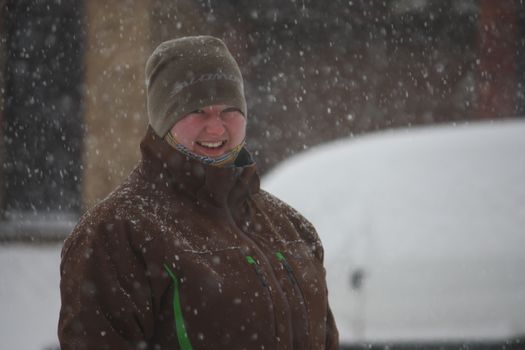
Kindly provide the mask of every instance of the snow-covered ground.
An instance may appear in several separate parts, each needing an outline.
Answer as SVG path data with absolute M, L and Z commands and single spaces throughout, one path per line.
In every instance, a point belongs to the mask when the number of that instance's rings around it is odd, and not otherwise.
M 422 128 L 382 132 L 353 139 L 336 141 L 307 151 L 285 162 L 263 179 L 263 188 L 283 199 L 299 210 L 316 226 L 325 248 L 325 262 L 328 273 L 329 296 L 343 342 L 378 341 L 491 340 L 510 338 L 525 335 L 525 145 L 525 120 Z
M 0 245 L 0 349 L 32 350 L 48 350 L 55 349 L 58 345 L 57 331 L 58 315 L 60 307 L 59 282 L 60 245 L 56 244 L 34 245 L 12 244 Z

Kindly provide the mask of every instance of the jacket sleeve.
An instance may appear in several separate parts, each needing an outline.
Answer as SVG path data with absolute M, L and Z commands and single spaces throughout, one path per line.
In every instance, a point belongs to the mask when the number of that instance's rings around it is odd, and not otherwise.
M 302 235 L 304 240 L 311 242 L 313 251 L 316 258 L 323 267 L 323 270 L 326 271 L 324 267 L 324 249 L 316 230 L 312 224 L 300 214 L 291 207 L 291 220 Z M 325 350 L 339 350 L 339 335 L 335 320 L 328 301 L 328 298 L 325 306 L 327 311 L 325 330 L 326 328 L 325 345 Z M 323 282 L 325 286 L 326 294 L 327 298 L 329 293 L 325 278 Z
M 328 295 L 329 293 L 326 282 L 326 277 L 325 279 L 325 285 L 327 298 L 326 309 L 327 309 L 326 326 L 325 350 L 339 350 L 339 335 L 338 331 L 332 311 L 328 301 Z M 316 248 L 320 251 L 318 255 L 322 264 L 324 270 L 324 250 L 319 240 L 318 248 Z
M 326 337 L 325 350 L 339 350 L 339 336 L 338 332 L 332 312 L 330 307 L 327 302 L 327 312 Z
M 339 350 L 339 335 L 335 320 L 328 301 L 328 295 L 329 293 L 326 280 L 326 271 L 324 267 L 324 249 L 316 230 L 312 224 L 298 213 L 297 214 L 301 220 L 299 227 L 303 227 L 303 232 L 306 233 L 305 238 L 313 243 L 313 250 L 316 257 L 322 265 L 325 272 L 325 277 L 323 282 L 325 286 L 327 299 L 326 306 L 326 323 L 325 327 L 326 331 L 325 342 L 325 350 Z
M 132 248 L 128 239 L 129 231 L 125 221 L 101 224 L 94 228 L 84 225 L 77 226 L 63 248 L 60 271 L 61 277 L 60 287 L 61 295 L 61 306 L 58 329 L 58 334 L 62 350 L 79 349 L 148 349 L 148 340 L 153 334 L 153 319 L 149 286 L 144 265 L 137 254 Z

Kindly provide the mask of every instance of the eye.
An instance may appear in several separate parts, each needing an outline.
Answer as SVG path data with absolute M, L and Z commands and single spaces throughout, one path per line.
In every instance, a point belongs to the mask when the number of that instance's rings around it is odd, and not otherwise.
M 205 113 L 203 110 L 199 109 L 192 111 L 188 113 L 184 116 L 184 118 L 188 117 L 193 118 L 198 118 L 202 117 Z
M 244 117 L 244 115 L 241 110 L 235 107 L 228 107 L 221 111 L 221 115 L 225 117 L 242 116 Z
M 202 109 L 199 109 L 192 111 L 188 113 L 188 115 L 191 114 L 203 114 L 205 113 Z

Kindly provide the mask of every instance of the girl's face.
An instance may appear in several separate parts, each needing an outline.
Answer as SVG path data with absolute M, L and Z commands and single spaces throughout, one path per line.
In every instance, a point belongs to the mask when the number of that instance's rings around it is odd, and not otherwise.
M 174 125 L 170 131 L 177 141 L 189 150 L 197 154 L 214 158 L 223 155 L 237 146 L 245 139 L 246 131 L 246 119 L 240 110 L 234 107 L 223 105 L 212 105 L 192 112 L 188 114 Z

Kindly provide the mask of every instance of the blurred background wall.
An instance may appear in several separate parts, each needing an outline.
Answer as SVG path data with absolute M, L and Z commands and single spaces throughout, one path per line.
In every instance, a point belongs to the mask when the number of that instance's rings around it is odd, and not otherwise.
M 27 233 L 38 233 L 41 227 L 51 225 L 51 231 L 68 229 L 63 224 L 73 220 L 82 209 L 81 184 L 83 176 L 82 149 L 84 66 L 84 10 L 82 1 L 55 1 L 11 0 L 2 2 L 1 35 L 3 58 L 1 85 L 2 96 L 1 117 L 2 178 L 1 189 L 2 205 L 0 227 L 1 234 L 16 233 L 20 229 Z
M 87 208 L 105 196 L 130 172 L 140 156 L 139 143 L 147 127 L 147 116 L 146 111 L 144 67 L 151 50 L 150 20 L 151 1 L 111 1 L 97 0 L 86 2 L 85 24 L 87 44 L 84 56 L 86 69 L 84 94 L 85 110 L 84 148 L 83 161 L 86 166 L 83 179 L 82 197 Z
M 50 232 L 65 234 L 79 215 L 114 189 L 131 170 L 140 156 L 138 146 L 147 126 L 144 74 L 145 61 L 156 45 L 165 40 L 185 35 L 210 34 L 223 38 L 240 64 L 244 76 L 249 112 L 248 143 L 263 174 L 278 163 L 307 148 L 331 140 L 388 128 L 451 122 L 461 123 L 481 119 L 513 118 L 525 115 L 525 6 L 523 0 L 496 1 L 486 0 L 416 0 L 354 1 L 272 0 L 263 2 L 252 0 L 191 1 L 156 0 L 54 0 L 0 0 L 0 163 L 0 233 L 10 232 L 13 237 L 41 231 L 46 224 Z M 51 224 L 59 221 L 69 223 L 58 228 Z M 27 228 L 37 222 L 33 232 Z

